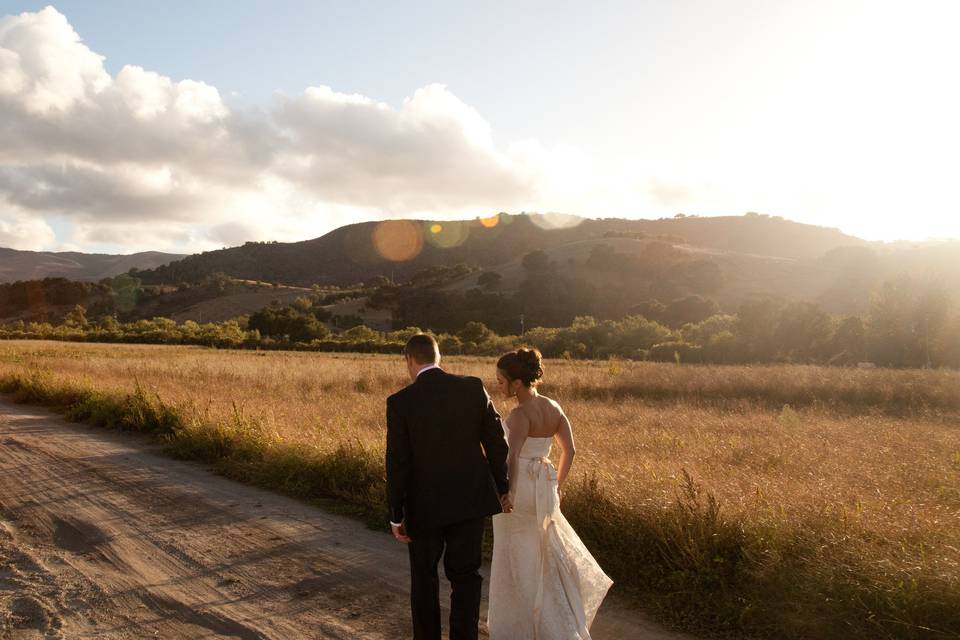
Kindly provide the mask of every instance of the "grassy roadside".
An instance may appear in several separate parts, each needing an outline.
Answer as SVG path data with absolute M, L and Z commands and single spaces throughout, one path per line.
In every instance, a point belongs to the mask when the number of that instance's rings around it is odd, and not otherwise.
M 382 525 L 386 513 L 381 452 L 365 448 L 359 441 L 344 443 L 334 450 L 325 451 L 295 443 L 286 443 L 268 433 L 256 419 L 247 417 L 237 407 L 229 422 L 202 422 L 190 417 L 180 408 L 166 403 L 156 394 L 151 395 L 138 385 L 133 393 L 108 393 L 72 384 L 55 383 L 42 373 L 27 376 L 11 375 L 0 377 L 0 393 L 11 394 L 15 402 L 45 406 L 63 414 L 69 420 L 117 430 L 135 432 L 151 436 L 161 443 L 165 452 L 172 457 L 206 463 L 226 477 L 295 497 L 321 501 L 338 512 L 353 515 L 374 526 Z
M 686 627 L 724 635 L 775 638 L 960 638 L 960 585 L 956 566 L 948 566 L 928 552 L 930 540 L 900 546 L 901 562 L 891 566 L 862 553 L 873 533 L 854 518 L 838 520 L 832 513 L 810 514 L 802 521 L 748 520 L 729 515 L 723 504 L 686 471 L 677 479 L 674 499 L 669 504 L 628 504 L 614 498 L 611 487 L 594 477 L 581 478 L 565 492 L 563 511 L 621 591 L 632 595 L 663 618 Z M 231 415 L 209 420 L 181 405 L 169 404 L 138 385 L 132 393 L 99 391 L 87 385 L 62 382 L 43 372 L 0 375 L 0 392 L 12 394 L 16 401 L 47 406 L 75 421 L 151 435 L 161 441 L 169 455 L 208 463 L 228 477 L 300 498 L 317 500 L 378 527 L 384 523 L 382 449 L 358 439 L 348 439 L 326 448 L 286 439 L 235 404 Z

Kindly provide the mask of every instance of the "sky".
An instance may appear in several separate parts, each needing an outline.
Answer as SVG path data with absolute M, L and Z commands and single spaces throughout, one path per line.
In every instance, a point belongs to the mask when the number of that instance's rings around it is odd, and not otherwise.
M 419 2 L 167 1 L 162 3 L 67 1 L 51 4 L 13 0 L 0 3 L 0 245 L 21 249 L 127 253 L 144 250 L 193 252 L 264 240 L 294 241 L 313 238 L 346 223 L 392 218 L 466 219 L 502 211 L 564 212 L 593 217 L 661 218 L 676 215 L 738 215 L 753 211 L 829 227 L 875 241 L 960 237 L 960 83 L 955 82 L 960 4 L 950 0 L 903 2 L 844 0 L 755 0 Z

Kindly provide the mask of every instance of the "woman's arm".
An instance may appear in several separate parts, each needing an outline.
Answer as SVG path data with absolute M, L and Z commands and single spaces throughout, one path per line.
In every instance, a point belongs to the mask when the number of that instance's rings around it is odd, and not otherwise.
M 507 416 L 506 423 L 508 430 L 508 444 L 509 448 L 508 461 L 509 491 L 509 496 L 512 504 L 515 497 L 518 478 L 519 460 L 520 452 L 528 436 L 530 425 L 529 420 L 522 411 L 514 410 Z
M 555 440 L 561 450 L 561 454 L 558 466 L 557 476 L 558 488 L 559 493 L 569 473 L 576 452 L 572 430 L 569 420 L 558 405 L 557 407 L 561 414 L 561 421 L 559 430 L 555 436 Z

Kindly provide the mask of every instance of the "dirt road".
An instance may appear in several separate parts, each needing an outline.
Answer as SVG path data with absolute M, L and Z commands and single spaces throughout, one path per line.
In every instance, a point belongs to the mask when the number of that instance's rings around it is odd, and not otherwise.
M 0 401 L 0 638 L 305 638 L 388 639 L 409 637 L 407 551 L 386 533 L 372 531 L 356 522 L 274 494 L 223 479 L 200 466 L 159 456 L 157 449 L 140 438 L 71 424 L 43 410 Z M 593 626 L 596 639 L 681 640 L 687 636 L 666 632 L 608 599 Z

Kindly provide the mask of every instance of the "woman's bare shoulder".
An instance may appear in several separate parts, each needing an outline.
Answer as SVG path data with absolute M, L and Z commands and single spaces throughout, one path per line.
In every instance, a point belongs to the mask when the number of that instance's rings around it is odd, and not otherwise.
M 550 407 L 556 410 L 561 413 L 563 413 L 563 410 L 559 403 L 555 400 L 546 396 L 540 395 L 539 397 Z
M 511 423 L 529 423 L 529 417 L 521 406 L 516 406 L 506 416 L 505 420 Z

